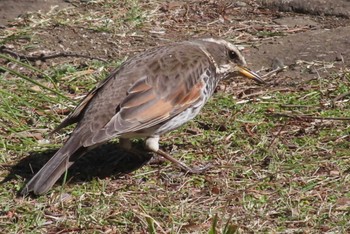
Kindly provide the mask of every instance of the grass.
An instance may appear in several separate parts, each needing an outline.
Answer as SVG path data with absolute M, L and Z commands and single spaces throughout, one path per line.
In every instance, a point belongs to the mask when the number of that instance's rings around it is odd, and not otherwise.
M 350 71 L 346 70 L 310 81 L 303 81 L 287 87 L 286 91 L 274 91 L 274 87 L 258 87 L 244 81 L 238 81 L 239 90 L 218 91 L 195 120 L 162 138 L 162 147 L 177 158 L 191 165 L 201 166 L 209 163 L 214 166 L 204 175 L 186 175 L 168 163 L 144 166 L 133 172 L 123 175 L 110 174 L 102 179 L 89 175 L 100 169 L 94 160 L 114 152 L 108 152 L 113 145 L 109 145 L 92 154 L 67 175 L 68 184 L 63 185 L 60 181 L 46 196 L 21 198 L 17 195 L 26 180 L 32 176 L 31 170 L 36 171 L 61 144 L 71 129 L 56 135 L 49 143 L 45 141 L 47 135 L 69 112 L 83 95 L 87 92 L 113 68 L 119 65 L 133 48 L 119 48 L 123 53 L 106 64 L 93 60 L 59 59 L 38 64 L 17 60 L 1 54 L 0 87 L 0 156 L 1 177 L 5 179 L 0 188 L 0 233 L 228 233 L 347 233 L 350 229 L 350 178 L 349 121 L 284 117 L 275 113 L 283 113 L 296 116 L 309 115 L 316 117 L 349 117 L 350 102 L 347 95 L 343 95 L 349 92 Z M 27 21 L 19 23 L 15 30 L 7 28 L 1 34 L 1 45 L 11 46 L 24 53 L 48 44 L 38 35 L 52 26 L 82 28 L 96 32 L 94 39 L 106 35 L 124 34 L 138 47 L 138 33 L 155 25 L 164 15 L 154 13 L 154 7 L 162 7 L 156 2 L 121 1 L 92 1 L 77 8 L 49 12 L 48 16 L 34 13 L 26 17 Z M 242 90 L 261 93 L 255 96 L 240 96 Z M 285 32 L 264 32 L 265 36 L 278 36 Z M 147 36 L 144 43 L 154 43 Z M 126 39 L 122 37 L 118 43 L 123 45 Z M 167 28 L 171 40 L 171 29 Z M 225 83 L 229 88 L 233 84 Z

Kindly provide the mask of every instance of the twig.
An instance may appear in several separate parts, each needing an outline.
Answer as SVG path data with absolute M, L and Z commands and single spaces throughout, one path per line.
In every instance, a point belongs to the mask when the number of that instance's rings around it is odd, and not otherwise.
M 287 108 L 311 108 L 316 106 L 318 105 L 302 105 L 286 104 L 280 104 L 280 107 Z
M 301 115 L 296 115 L 287 113 L 277 112 L 270 112 L 265 114 L 270 116 L 277 117 L 286 117 L 290 118 L 305 119 L 311 119 L 328 120 L 333 120 L 346 121 L 350 121 L 350 117 L 323 117 L 319 116 Z
M 335 102 L 342 99 L 347 96 L 350 95 L 350 92 L 345 92 L 347 93 L 344 93 L 340 95 L 333 99 L 333 102 Z
M 20 54 L 16 52 L 12 51 L 8 49 L 4 46 L 0 47 L 0 52 L 3 53 L 8 54 L 14 57 L 18 58 L 22 60 L 33 61 L 43 61 L 60 57 L 78 57 L 92 59 L 101 60 L 99 61 L 107 62 L 107 60 L 101 58 L 85 55 L 69 52 L 61 52 L 53 54 L 46 55 L 42 53 L 42 54 L 35 56 L 31 56 Z
M 287 121 L 285 121 L 285 123 L 281 127 L 278 132 L 274 137 L 267 148 L 269 149 L 274 143 L 277 138 L 281 133 L 283 129 L 284 129 L 287 124 Z
M 242 99 L 252 98 L 252 97 L 264 95 L 268 94 L 269 93 L 276 92 L 280 91 L 278 92 L 294 91 L 293 88 L 285 87 L 278 87 L 274 89 L 270 89 L 265 91 L 266 90 L 255 92 L 256 93 L 252 93 L 245 95 L 244 93 L 245 91 L 241 92 L 244 94 L 239 94 L 239 98 Z
M 263 78 L 269 76 L 274 73 L 277 73 L 285 68 L 286 67 L 279 67 L 261 76 L 261 78 Z

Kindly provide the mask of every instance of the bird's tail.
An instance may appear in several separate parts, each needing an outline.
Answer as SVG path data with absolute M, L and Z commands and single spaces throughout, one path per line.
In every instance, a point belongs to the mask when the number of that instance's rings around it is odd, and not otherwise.
M 26 195 L 30 192 L 33 191 L 34 194 L 39 195 L 46 193 L 74 162 L 78 158 L 86 152 L 86 148 L 81 146 L 82 145 L 75 141 L 76 137 L 71 137 L 55 154 L 40 170 L 25 186 L 21 192 L 22 195 Z

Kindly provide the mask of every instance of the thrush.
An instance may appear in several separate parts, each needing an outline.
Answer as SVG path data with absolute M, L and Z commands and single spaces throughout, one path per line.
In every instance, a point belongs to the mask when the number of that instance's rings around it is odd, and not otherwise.
M 131 138 L 145 138 L 145 149 L 158 154 L 174 163 L 184 170 L 195 173 L 202 170 L 196 170 L 177 160 L 159 148 L 159 140 L 160 136 L 181 126 L 196 116 L 204 105 L 212 95 L 220 80 L 242 74 L 260 83 L 264 82 L 258 75 L 245 67 L 246 63 L 244 58 L 236 46 L 225 40 L 210 38 L 204 38 L 174 43 L 150 49 L 127 60 L 91 91 L 85 97 L 74 110 L 53 132 L 56 132 L 69 125 L 77 123 L 76 127 L 66 142 L 24 187 L 21 194 L 26 194 L 32 191 L 38 195 L 46 193 L 71 165 L 88 151 L 114 138 L 119 137 L 122 148 L 132 150 Z

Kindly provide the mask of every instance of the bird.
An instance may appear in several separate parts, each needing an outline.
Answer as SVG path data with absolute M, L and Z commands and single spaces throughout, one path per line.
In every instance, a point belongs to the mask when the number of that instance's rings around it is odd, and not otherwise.
M 114 70 L 82 99 L 79 105 L 56 128 L 52 133 L 57 132 L 69 125 L 76 124 L 75 128 L 61 148 L 51 158 L 29 181 L 22 189 L 21 194 L 26 195 L 32 192 L 36 195 L 46 194 L 67 169 L 77 160 L 90 150 L 114 138 L 119 138 L 119 143 L 123 149 L 132 151 L 131 139 L 136 138 L 144 138 L 144 150 L 155 153 L 174 163 L 183 170 L 194 173 L 201 173 L 203 170 L 190 167 L 159 148 L 160 137 L 164 134 L 176 129 L 197 116 L 204 105 L 213 94 L 220 80 L 236 77 L 242 75 L 252 79 L 258 83 L 265 83 L 260 76 L 246 67 L 246 61 L 238 48 L 227 40 L 211 37 L 207 37 L 175 42 L 148 49 L 128 59 L 124 63 Z

